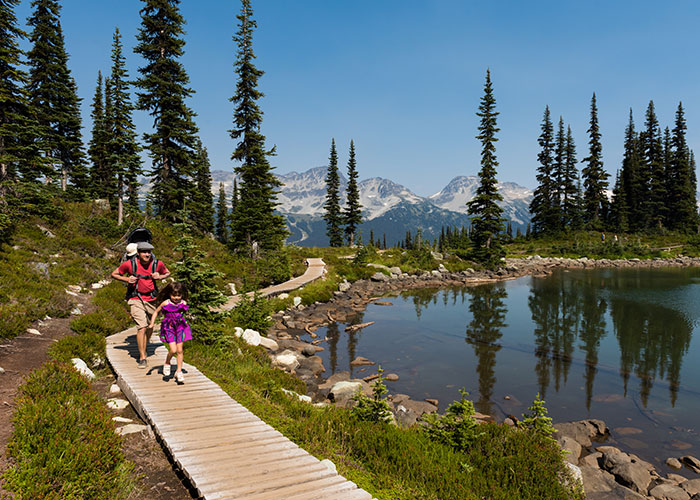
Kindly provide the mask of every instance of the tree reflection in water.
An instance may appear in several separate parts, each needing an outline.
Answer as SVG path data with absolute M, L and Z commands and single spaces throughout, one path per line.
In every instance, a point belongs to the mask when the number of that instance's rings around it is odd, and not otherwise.
M 473 317 L 466 329 L 466 342 L 472 346 L 477 360 L 477 369 L 479 380 L 479 390 L 480 396 L 476 405 L 479 411 L 486 414 L 493 415 L 491 400 L 496 379 L 495 373 L 496 353 L 502 348 L 498 342 L 502 336 L 502 328 L 506 327 L 505 316 L 507 311 L 504 301 L 507 296 L 505 286 L 504 282 L 467 288 L 470 298 L 469 309 Z

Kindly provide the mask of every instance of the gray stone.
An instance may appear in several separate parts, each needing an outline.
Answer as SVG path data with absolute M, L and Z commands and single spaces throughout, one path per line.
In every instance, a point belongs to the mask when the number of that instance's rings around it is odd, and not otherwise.
M 42 232 L 45 236 L 51 238 L 55 238 L 56 236 L 47 228 L 43 226 L 37 224 L 37 226 Z
M 630 462 L 617 465 L 608 471 L 615 476 L 617 482 L 641 494 L 646 495 L 649 487 L 652 481 L 652 477 L 648 469 L 643 464 Z
M 661 500 L 688 500 L 691 496 L 685 491 L 676 485 L 668 484 L 659 484 L 651 489 L 649 492 L 650 495 L 656 499 Z
M 302 350 L 302 354 L 304 354 L 306 356 L 311 356 L 315 355 L 316 351 L 315 347 L 312 345 L 306 345 Z
M 629 463 L 632 461 L 631 457 L 617 448 L 610 446 L 599 446 L 596 451 L 603 453 L 603 455 L 601 464 L 604 469 L 609 470 L 618 465 Z
M 29 264 L 35 271 L 43 276 L 43 277 L 48 278 L 49 276 L 49 265 L 46 263 L 39 263 L 33 262 Z
M 396 408 L 393 414 L 395 417 L 397 423 L 402 427 L 408 428 L 414 425 L 417 421 L 420 415 L 415 411 L 400 404 Z
M 107 404 L 108 408 L 112 409 L 121 410 L 129 406 L 129 402 L 125 400 L 116 398 L 111 398 L 107 400 Z
M 116 384 L 112 384 L 110 387 L 109 392 L 112 394 L 117 394 L 121 392 L 121 391 L 120 387 Z
M 340 406 L 347 406 L 349 403 L 358 392 L 362 391 L 363 387 L 359 381 L 344 381 L 338 382 L 331 388 L 329 395 L 330 399 Z
M 566 452 L 565 455 L 565 460 L 570 463 L 574 464 L 578 464 L 580 455 L 582 451 L 582 447 L 576 440 L 569 436 L 563 436 L 557 440 L 562 449 Z
M 588 455 L 587 455 L 579 460 L 579 465 L 582 466 L 595 467 L 599 467 L 599 459 L 602 458 L 602 453 L 598 452 L 594 452 Z
M 680 461 L 690 469 L 697 473 L 700 473 L 700 460 L 692 456 L 685 456 L 680 459 Z
M 567 461 L 566 465 L 569 470 L 571 473 L 574 483 L 578 483 L 582 485 L 583 485 L 583 476 L 580 468 L 577 466 Z
M 682 463 L 676 458 L 670 457 L 666 459 L 665 463 L 670 467 L 676 469 L 681 469 L 682 467 Z
M 1 366 L 0 369 L 0 375 L 5 373 L 5 371 Z
M 380 272 L 378 272 L 373 274 L 370 278 L 371 281 L 378 282 L 385 282 L 390 280 L 390 277 Z
M 691 479 L 693 480 L 688 480 L 681 483 L 680 487 L 684 490 L 690 495 L 696 495 L 700 494 L 700 479 Z
M 338 289 L 341 292 L 345 292 L 350 289 L 351 285 L 347 280 L 345 280 L 339 284 Z
M 261 337 L 260 333 L 254 330 L 250 329 L 245 329 L 242 334 L 241 337 L 245 342 L 252 346 L 256 346 L 260 345 L 261 341 Z
M 580 468 L 587 500 L 645 500 L 647 496 L 643 496 L 617 483 L 612 475 L 595 467 L 589 467 L 585 466 Z
M 116 429 L 116 433 L 122 435 L 122 436 L 130 434 L 137 433 L 144 431 L 148 432 L 148 426 L 141 424 L 137 424 L 131 423 Z
M 271 351 L 277 351 L 279 348 L 278 344 L 275 340 L 265 337 L 261 337 L 260 340 L 260 345 Z
M 390 382 L 394 382 L 399 380 L 399 376 L 398 375 L 393 373 L 389 373 L 383 378 L 387 381 Z
M 351 361 L 350 366 L 367 366 L 374 365 L 377 363 L 370 361 L 370 360 L 366 358 L 361 356 L 357 356 L 354 360 Z
M 277 355 L 272 358 L 272 364 L 283 369 L 291 372 L 296 369 L 299 365 L 299 361 L 295 352 L 290 350 L 284 350 L 281 354 Z
M 114 416 L 116 417 L 112 417 L 112 420 L 119 423 L 131 423 L 134 421 L 133 420 L 128 418 L 119 416 Z
M 42 335 L 42 334 L 39 330 L 31 328 L 29 329 L 27 329 L 27 333 L 29 333 L 35 335 Z
M 95 375 L 90 369 L 84 361 L 78 358 L 72 358 L 71 361 L 75 369 L 82 375 L 91 380 L 95 379 Z

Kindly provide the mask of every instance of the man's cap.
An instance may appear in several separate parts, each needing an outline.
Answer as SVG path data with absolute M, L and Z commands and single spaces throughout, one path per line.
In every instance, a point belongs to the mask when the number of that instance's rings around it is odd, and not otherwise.
M 137 250 L 140 251 L 147 251 L 145 250 L 151 251 L 154 249 L 153 245 L 147 242 L 139 242 L 137 246 Z
M 128 257 L 130 257 L 134 256 L 137 252 L 137 243 L 130 243 L 126 245 L 126 253 Z

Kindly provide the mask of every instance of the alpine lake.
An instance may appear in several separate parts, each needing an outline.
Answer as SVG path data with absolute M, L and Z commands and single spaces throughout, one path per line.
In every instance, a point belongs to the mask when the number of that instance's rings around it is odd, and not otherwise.
M 400 375 L 397 382 L 385 382 L 391 393 L 408 394 L 412 399 L 437 398 L 442 412 L 450 402 L 460 398 L 459 389 L 465 388 L 478 411 L 502 420 L 510 414 L 520 418 L 539 392 L 554 423 L 592 418 L 603 419 L 612 431 L 607 442 L 662 467 L 666 457 L 700 454 L 700 268 L 558 270 L 546 277 L 530 277 L 469 287 L 415 290 L 383 298 L 380 304 L 372 303 L 351 323 L 376 322 L 369 327 L 350 333 L 339 322 L 317 330 L 319 338 L 328 337 L 321 353 L 327 375 L 348 370 L 355 379 L 376 373 L 377 366 L 350 366 L 357 355 L 380 364 L 384 372 Z

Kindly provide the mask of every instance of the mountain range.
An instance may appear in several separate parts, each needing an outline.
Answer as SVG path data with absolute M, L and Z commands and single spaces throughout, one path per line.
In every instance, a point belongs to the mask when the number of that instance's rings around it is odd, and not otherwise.
M 358 182 L 364 221 L 359 229 L 366 241 L 372 231 L 376 240 L 386 238 L 387 246 L 402 241 L 409 230 L 414 234 L 419 227 L 425 239 L 431 240 L 439 235 L 443 226 L 469 226 L 466 203 L 474 197 L 479 182 L 476 176 L 458 176 L 451 180 L 442 190 L 428 197 L 419 196 L 392 180 L 376 177 L 365 179 Z M 322 218 L 326 192 L 325 179 L 328 167 L 314 167 L 302 173 L 293 172 L 277 177 L 283 184 L 278 195 L 278 210 L 286 216 L 291 234 L 287 242 L 305 246 L 328 246 L 325 223 Z M 525 228 L 530 221 L 529 205 L 532 198 L 532 190 L 511 182 L 502 182 L 497 185 L 504 200 L 498 204 L 504 209 L 504 217 L 511 221 L 514 231 Z M 216 197 L 219 191 L 219 183 L 223 182 L 229 197 L 232 191 L 234 172 L 214 170 L 212 174 L 212 191 Z M 345 205 L 346 199 L 347 179 L 340 173 L 341 206 Z

